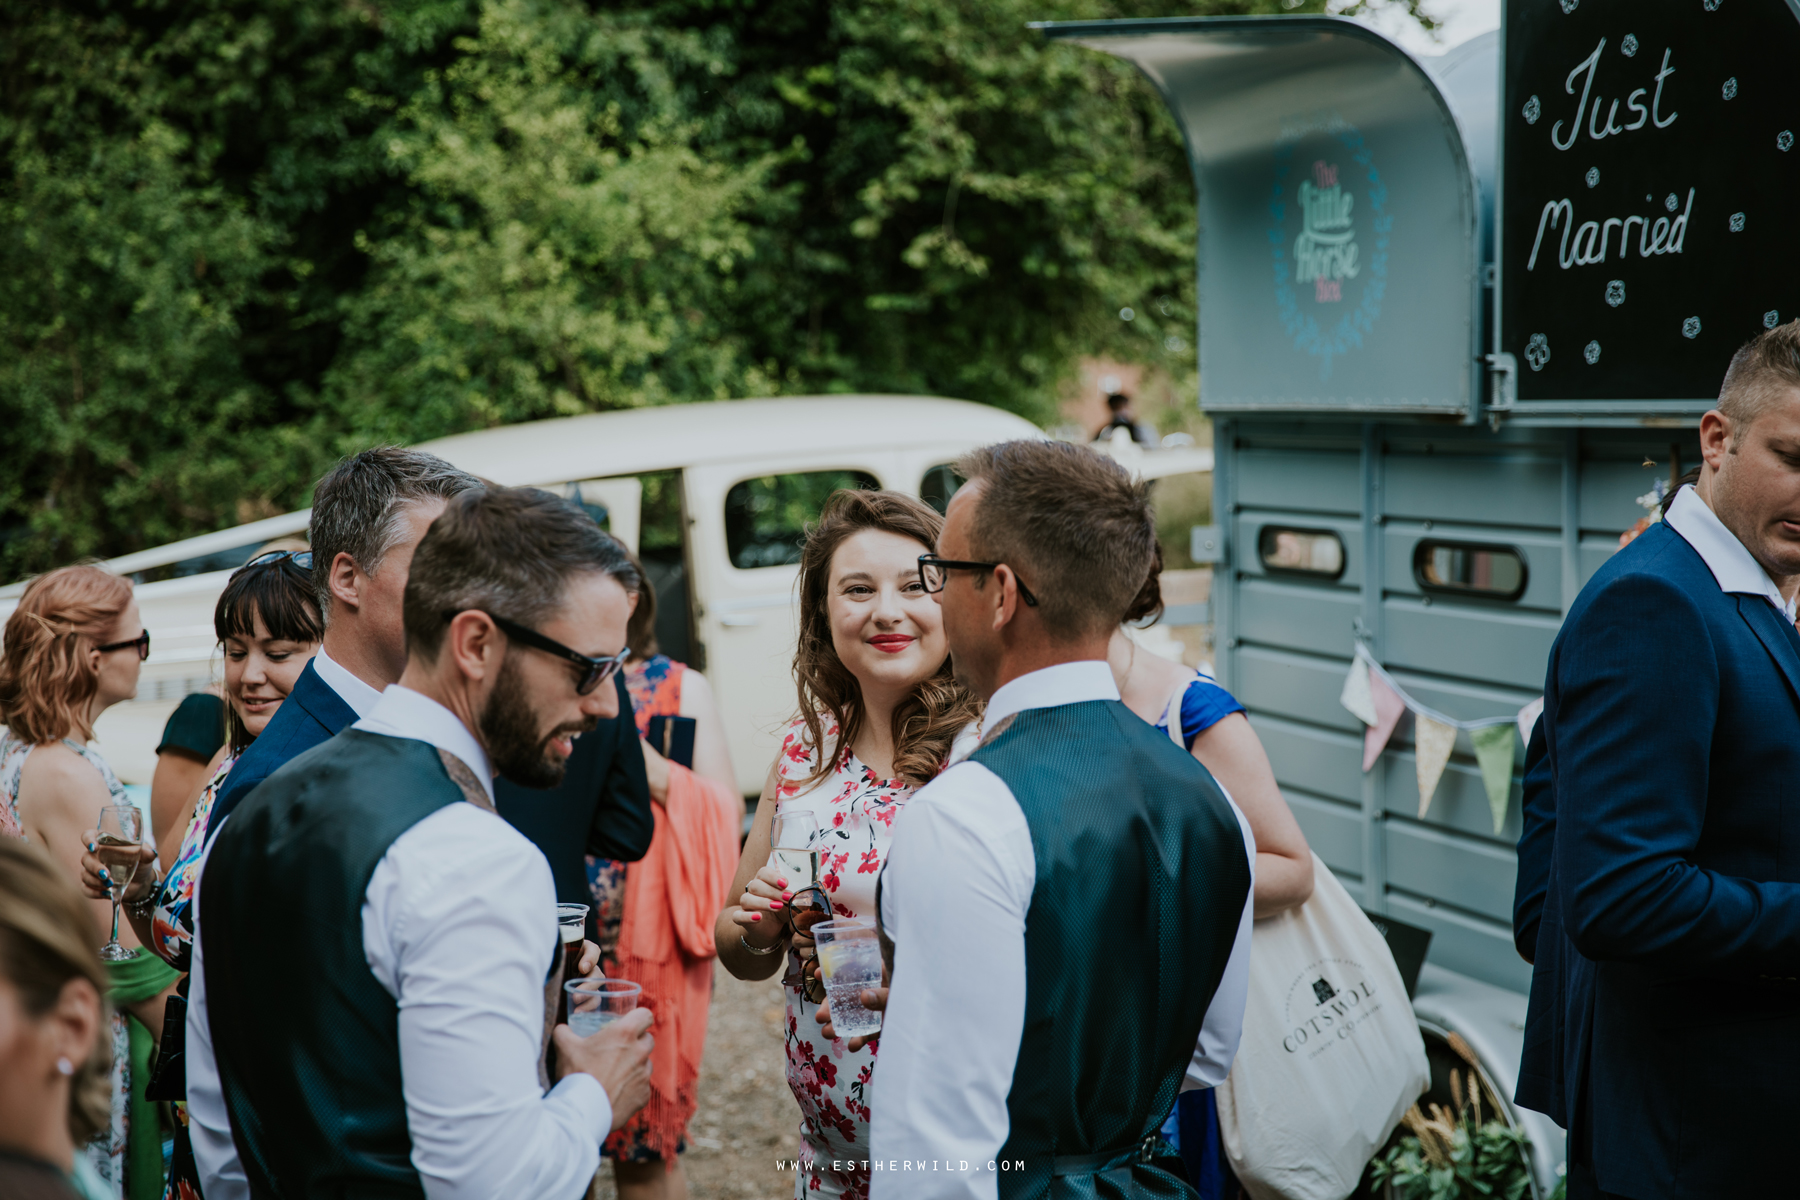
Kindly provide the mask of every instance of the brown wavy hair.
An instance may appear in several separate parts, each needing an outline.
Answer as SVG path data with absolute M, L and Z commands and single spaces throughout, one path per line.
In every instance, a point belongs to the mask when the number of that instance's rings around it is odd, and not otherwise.
M 858 681 L 837 655 L 832 640 L 826 600 L 832 557 L 846 539 L 865 530 L 881 530 L 917 541 L 925 552 L 933 550 L 944 519 L 922 500 L 894 491 L 843 489 L 830 495 L 817 522 L 808 529 L 800 561 L 799 587 L 799 633 L 794 664 L 800 714 L 817 759 L 805 783 L 813 784 L 831 773 L 859 735 L 864 717 Z M 954 737 L 980 714 L 980 702 L 954 679 L 948 657 L 937 672 L 916 686 L 892 714 L 896 775 L 919 784 L 927 782 L 939 772 L 948 757 Z M 841 732 L 830 754 L 825 753 L 822 714 L 832 716 Z
M 87 711 L 97 689 L 98 675 L 88 661 L 87 651 L 104 642 L 131 601 L 131 582 L 90 564 L 57 569 L 32 580 L 5 626 L 0 664 L 0 719 L 19 739 L 34 744 L 47 744 L 74 734 L 85 740 L 93 736 Z
M 112 1050 L 107 994 L 108 982 L 96 953 L 94 924 L 83 900 L 62 868 L 36 845 L 11 838 L 0 838 L 0 972 L 16 990 L 25 1012 L 33 1022 L 45 1019 L 59 1002 L 65 985 L 74 978 L 86 979 L 99 997 L 98 1029 L 88 1059 L 77 1065 L 71 1079 L 67 1125 L 73 1141 L 79 1148 L 110 1121 Z

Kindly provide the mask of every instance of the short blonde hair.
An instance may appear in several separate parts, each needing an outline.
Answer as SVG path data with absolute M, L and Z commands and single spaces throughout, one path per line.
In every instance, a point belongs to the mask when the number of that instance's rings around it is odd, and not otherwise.
M 58 1003 L 66 983 L 75 978 L 87 979 L 100 998 L 95 1045 L 87 1060 L 79 1065 L 72 1076 L 68 1125 L 74 1144 L 83 1145 L 110 1122 L 112 1050 L 106 976 L 97 955 L 97 933 L 87 905 L 61 868 L 41 849 L 22 840 L 0 836 L 0 972 L 16 990 L 27 1016 L 41 1021 Z
M 1788 391 L 1800 390 L 1800 319 L 1767 330 L 1739 349 L 1733 357 L 1725 375 L 1716 409 L 1732 422 L 1732 451 L 1749 427 Z
M 87 651 L 104 642 L 131 601 L 131 583 L 96 566 L 84 565 L 56 569 L 33 580 L 6 623 L 0 662 L 0 719 L 18 738 L 33 744 L 51 743 L 75 734 L 84 741 L 92 736 L 87 711 L 97 689 L 98 675 L 88 660 Z

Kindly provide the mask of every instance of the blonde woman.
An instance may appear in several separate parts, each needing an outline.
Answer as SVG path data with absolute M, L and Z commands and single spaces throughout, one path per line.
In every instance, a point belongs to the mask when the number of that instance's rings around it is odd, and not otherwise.
M 96 719 L 107 707 L 132 697 L 150 644 L 129 582 L 91 565 L 52 570 L 31 583 L 5 625 L 0 674 L 0 719 L 8 728 L 0 740 L 0 829 L 44 848 L 73 882 L 79 882 L 86 836 L 104 806 L 130 803 L 106 760 L 90 744 Z M 153 1106 L 143 1098 L 144 1075 L 176 973 L 155 956 L 141 953 L 136 932 L 121 923 L 118 940 L 131 956 L 108 964 L 113 1021 L 116 1085 L 111 1125 L 87 1151 L 99 1171 L 121 1197 L 159 1197 L 163 1181 L 160 1136 Z M 97 951 L 113 921 L 110 902 L 93 901 Z
M 933 551 L 943 518 L 918 499 L 887 491 L 839 491 L 831 497 L 804 544 L 799 581 L 799 636 L 794 665 L 800 712 L 789 725 L 761 798 L 730 894 L 738 898 L 720 914 L 715 935 L 722 964 L 741 979 L 768 979 L 785 965 L 787 1078 L 803 1115 L 795 1196 L 868 1196 L 868 1173 L 856 1164 L 869 1158 L 870 1085 L 877 1043 L 852 1051 L 844 1040 L 827 1039 L 813 1017 L 818 1004 L 806 994 L 812 942 L 789 921 L 791 900 L 808 881 L 785 879 L 770 863 L 772 822 L 777 813 L 811 812 L 820 828 L 819 882 L 836 917 L 873 917 L 875 884 L 896 823 L 910 795 L 942 770 L 959 738 L 972 740 L 978 704 L 952 677 L 940 607 L 921 585 L 917 558 Z

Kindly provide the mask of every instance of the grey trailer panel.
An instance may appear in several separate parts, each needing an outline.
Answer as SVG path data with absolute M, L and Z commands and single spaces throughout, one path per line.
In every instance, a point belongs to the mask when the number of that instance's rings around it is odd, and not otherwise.
M 1215 18 L 1047 24 L 1044 32 L 1134 61 L 1159 88 L 1184 131 L 1198 191 L 1201 406 L 1213 412 L 1294 409 L 1465 414 L 1475 399 L 1478 355 L 1477 196 L 1457 122 L 1433 78 L 1392 42 L 1346 19 L 1296 17 L 1284 19 Z
M 1360 463 L 1357 453 L 1244 449 L 1238 459 L 1242 474 L 1237 501 L 1244 506 L 1356 516 L 1360 510 Z

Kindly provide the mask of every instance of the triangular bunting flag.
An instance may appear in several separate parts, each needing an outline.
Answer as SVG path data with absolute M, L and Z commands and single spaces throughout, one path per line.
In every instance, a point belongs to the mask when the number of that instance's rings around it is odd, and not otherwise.
M 1367 671 L 1372 705 L 1378 719 L 1365 730 L 1365 745 L 1362 771 L 1367 772 L 1380 757 L 1400 718 L 1406 710 L 1405 703 L 1380 675 Z
M 1495 836 L 1499 835 L 1504 824 L 1509 804 L 1515 753 L 1514 726 L 1509 723 L 1481 727 L 1470 732 L 1491 811 Z
M 1419 798 L 1419 818 L 1425 817 L 1454 744 L 1457 731 L 1456 727 L 1419 714 L 1415 724 L 1416 767 Z
M 1528 744 L 1532 730 L 1541 717 L 1544 707 L 1544 697 L 1540 696 L 1520 709 L 1516 719 L 1521 744 Z
M 1353 660 L 1349 673 L 1346 677 L 1340 697 L 1340 704 L 1368 727 L 1380 723 L 1371 692 L 1370 673 L 1366 662 L 1359 656 Z

